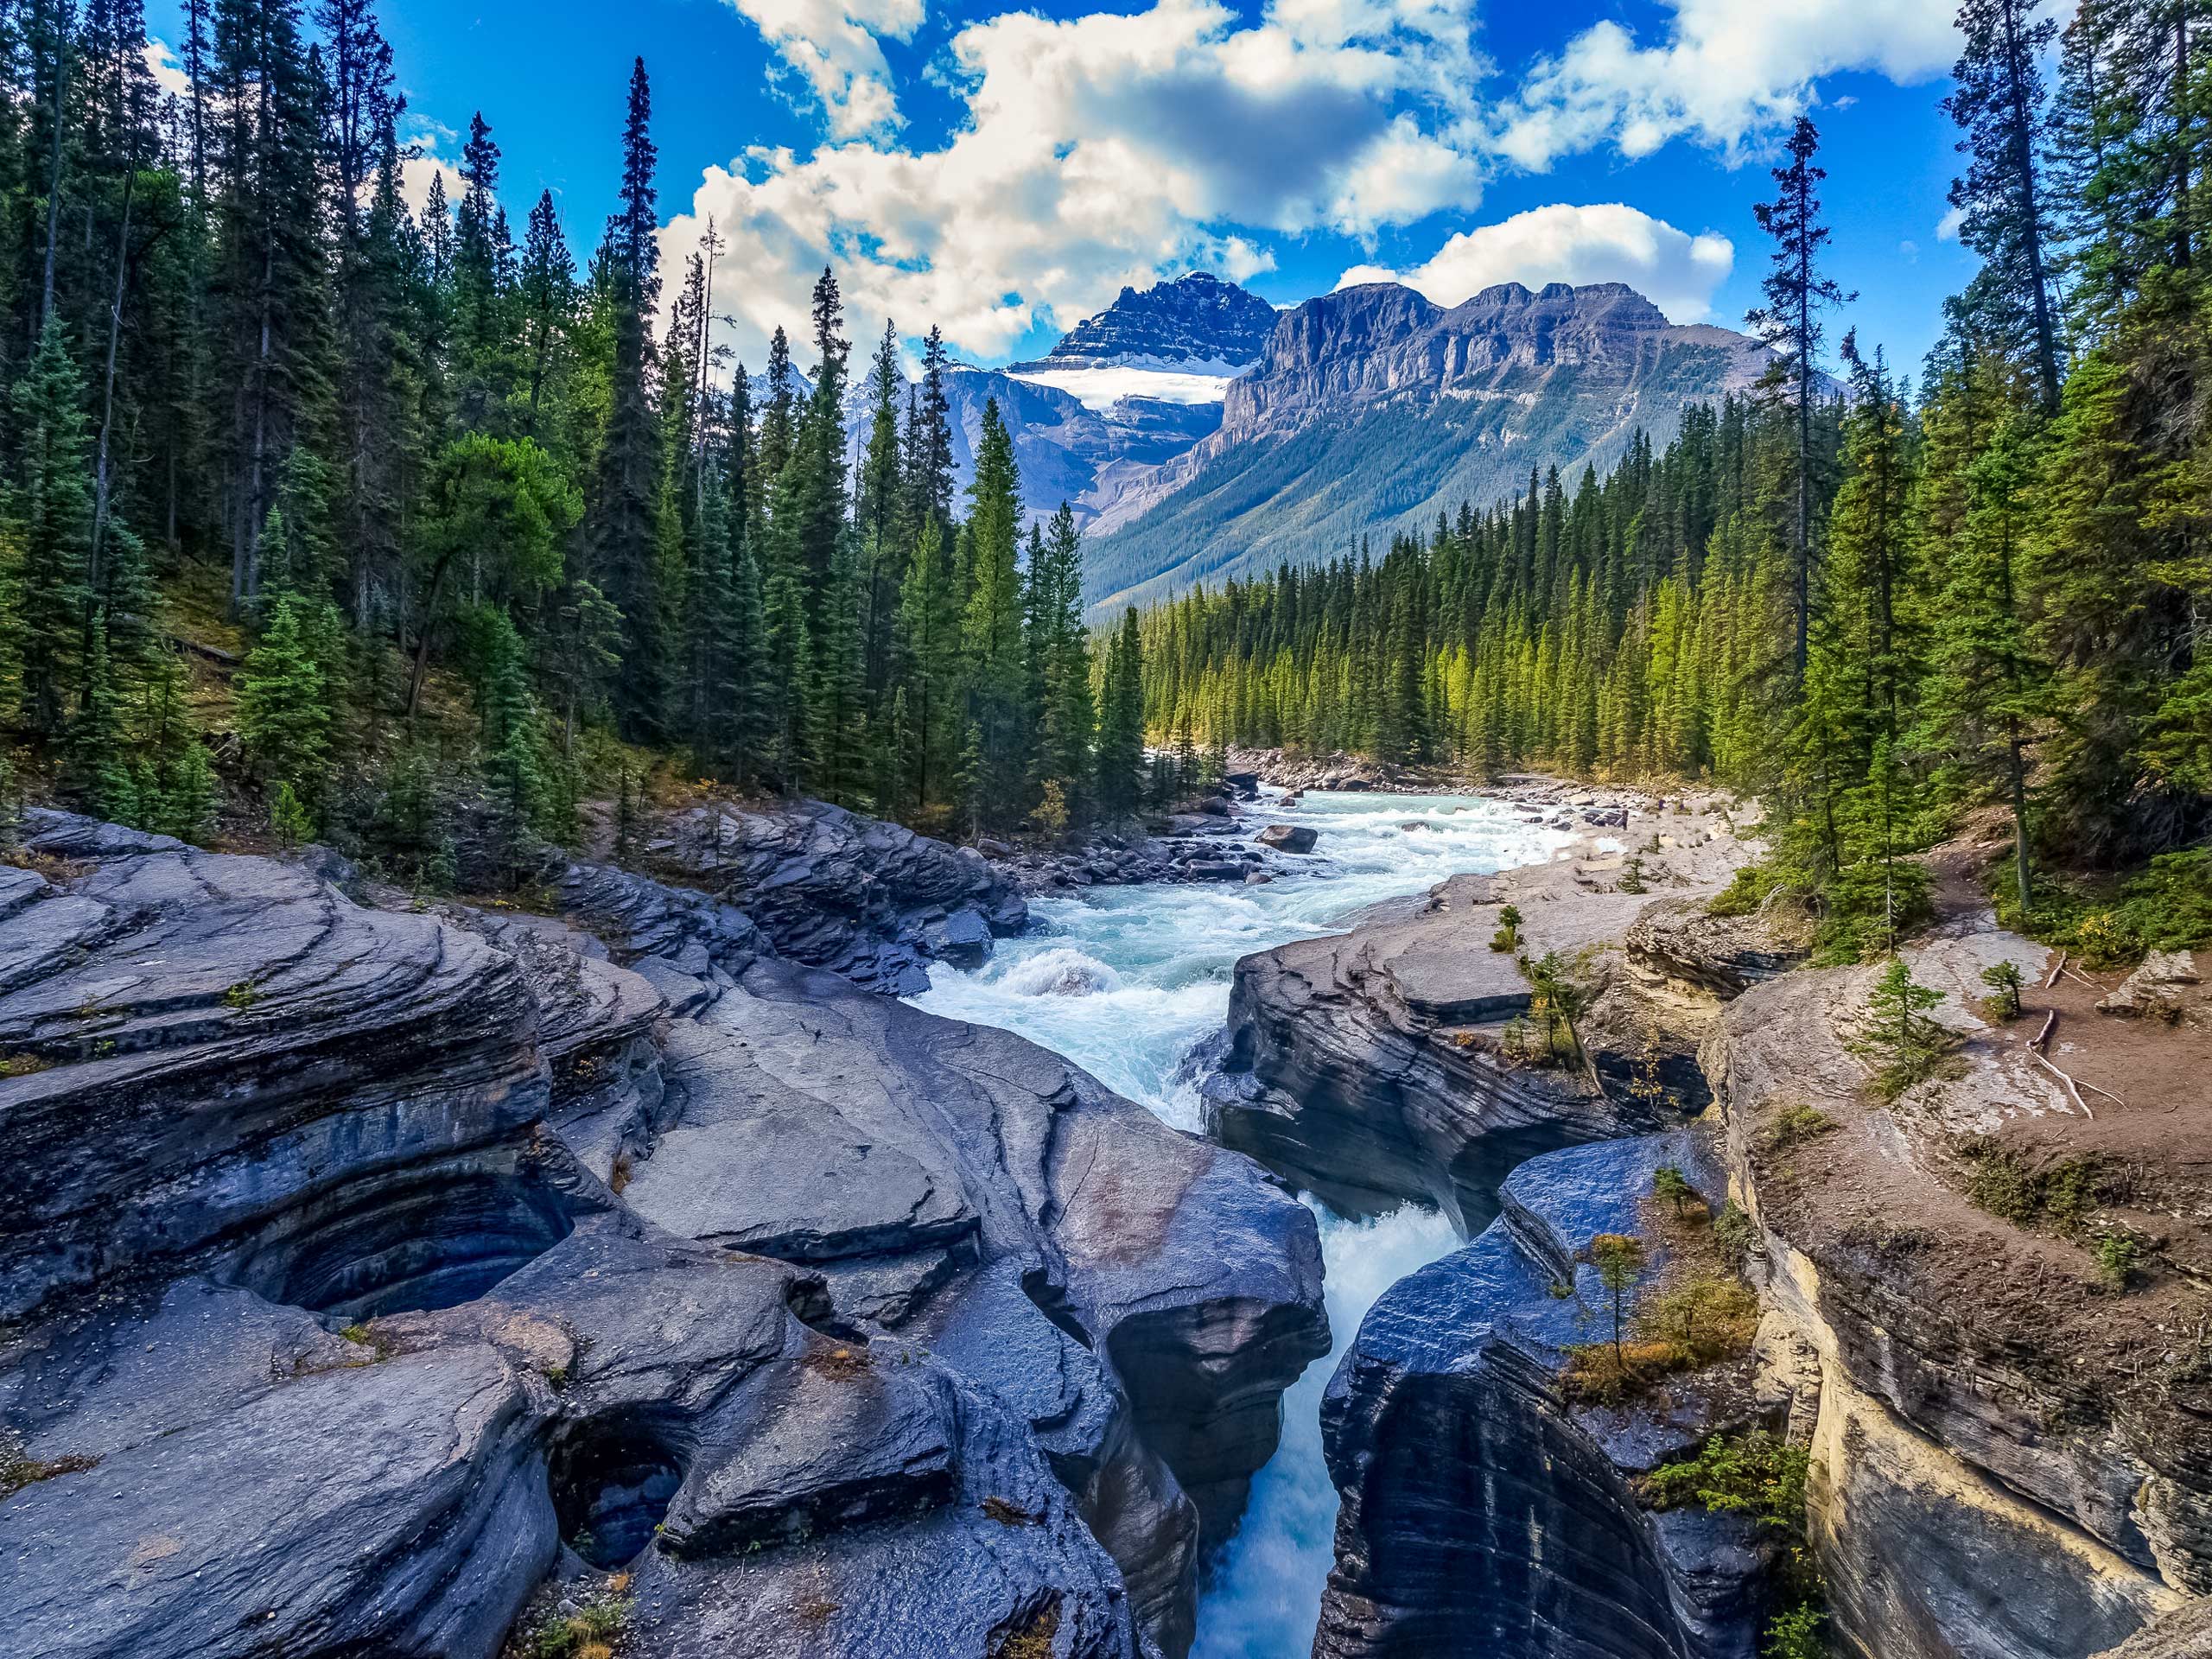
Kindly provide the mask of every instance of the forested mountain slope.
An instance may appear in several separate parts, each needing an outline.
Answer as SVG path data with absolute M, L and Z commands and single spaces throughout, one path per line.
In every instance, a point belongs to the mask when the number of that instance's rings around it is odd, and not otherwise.
M 1663 441 L 1674 432 L 1685 406 L 1749 386 L 1766 361 L 1766 350 L 1748 337 L 1711 326 L 1676 326 L 1624 284 L 1549 285 L 1538 293 L 1509 283 L 1446 310 L 1395 283 L 1357 286 L 1310 302 L 1283 315 L 1254 369 L 1230 384 L 1219 430 L 1122 493 L 1097 520 L 1088 595 L 1099 607 L 1160 599 L 1198 579 L 1254 575 L 1285 563 L 1331 557 L 1363 536 L 1428 525 L 1467 501 L 1484 505 L 1527 486 L 1531 471 L 1611 466 L 1639 429 Z

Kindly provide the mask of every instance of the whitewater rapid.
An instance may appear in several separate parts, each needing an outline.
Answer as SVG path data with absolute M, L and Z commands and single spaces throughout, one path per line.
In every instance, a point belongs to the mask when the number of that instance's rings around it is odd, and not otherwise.
M 1555 857 L 1571 836 L 1528 822 L 1508 804 L 1469 796 L 1313 795 L 1290 808 L 1270 789 L 1244 822 L 1303 823 L 1319 832 L 1313 857 L 1284 861 L 1301 872 L 1260 887 L 1178 883 L 1101 888 L 1032 902 L 1039 931 L 1000 944 L 991 961 L 973 974 L 939 968 L 914 1005 L 951 1018 L 1012 1030 L 1058 1052 L 1177 1128 L 1201 1128 L 1195 1081 L 1183 1064 L 1192 1046 L 1224 1025 L 1236 960 L 1291 940 L 1341 931 L 1374 906 L 1414 898 L 1452 874 L 1491 872 Z M 1246 1518 L 1210 1574 L 1200 1605 L 1194 1659 L 1301 1659 L 1309 1651 L 1331 1558 L 1337 1498 L 1325 1466 L 1318 1411 L 1336 1359 L 1372 1303 L 1396 1280 L 1458 1247 L 1460 1242 L 1440 1216 L 1410 1207 L 1364 1224 L 1348 1223 L 1317 1204 L 1334 1349 L 1285 1395 L 1282 1442 L 1255 1480 Z

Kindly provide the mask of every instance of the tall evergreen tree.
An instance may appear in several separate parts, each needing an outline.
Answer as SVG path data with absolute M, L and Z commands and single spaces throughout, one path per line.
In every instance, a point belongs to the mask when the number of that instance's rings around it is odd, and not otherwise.
M 657 155 L 650 133 L 652 95 L 642 58 L 633 64 L 624 131 L 620 209 L 610 220 L 600 261 L 613 315 L 613 350 L 609 406 L 587 531 L 594 581 L 621 615 L 623 671 L 613 690 L 620 728 L 634 738 L 650 739 L 662 731 L 668 701 L 665 628 L 659 576 L 658 506 L 662 467 L 660 433 L 649 385 L 652 319 L 658 297 L 655 168 Z
M 1795 489 L 1789 530 L 1793 604 L 1791 659 L 1796 677 L 1802 679 L 1808 663 L 1811 606 L 1815 475 L 1815 412 L 1821 378 L 1817 357 L 1824 333 L 1820 314 L 1848 297 L 1821 268 L 1821 252 L 1832 232 L 1821 220 L 1819 187 L 1827 173 L 1814 162 L 1819 143 L 1817 130 L 1808 117 L 1798 117 L 1787 145 L 1788 165 L 1772 169 L 1778 195 L 1754 207 L 1759 226 L 1775 243 L 1769 274 L 1761 283 L 1765 302 L 1749 315 L 1748 324 L 1774 353 L 1763 382 L 1796 412 Z

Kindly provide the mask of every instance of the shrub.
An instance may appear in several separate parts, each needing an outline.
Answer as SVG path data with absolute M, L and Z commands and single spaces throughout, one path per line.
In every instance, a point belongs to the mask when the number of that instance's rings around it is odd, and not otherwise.
M 1779 873 L 1764 863 L 1755 863 L 1738 868 L 1727 887 L 1707 904 L 1707 913 L 1719 917 L 1740 917 L 1756 912 L 1779 883 Z
M 2069 1236 L 2078 1235 L 2100 1203 L 2103 1169 L 2101 1160 L 2092 1154 L 2063 1159 L 2039 1169 L 2032 1166 L 2014 1149 L 1986 1137 L 1963 1142 L 1957 1150 L 1967 1168 L 1966 1197 L 1986 1213 L 2023 1227 L 2045 1221 Z
M 2143 949 L 2180 950 L 2212 946 L 2212 848 L 2158 855 L 2146 872 L 2128 882 L 2117 916 L 2125 933 Z
M 1837 1128 L 1834 1120 L 1819 1109 L 1801 1104 L 1784 1107 L 1759 1131 L 1758 1144 L 1766 1152 L 1777 1153 L 1819 1137 Z
M 1806 1600 L 1783 1610 L 1769 1623 L 1762 1651 L 1764 1659 L 1827 1659 L 1828 1650 L 1819 1634 L 1827 1617 L 1818 1604 Z
M 2018 964 L 2007 960 L 1982 969 L 1980 980 L 1993 992 L 1988 1002 L 1989 1010 L 2000 1020 L 2007 1022 L 2018 1019 L 2023 1013 L 2022 1000 L 2023 977 Z
M 1491 949 L 1495 951 L 1510 952 L 1517 950 L 1519 944 L 1518 929 L 1523 918 L 1517 907 L 1509 904 L 1502 908 L 1499 916 L 1500 925 L 1491 939 Z
M 2094 1254 L 2100 1279 L 2110 1288 L 2116 1291 L 2126 1291 L 2140 1262 L 2142 1252 L 2134 1241 L 2124 1235 L 2114 1233 L 2102 1236 L 2094 1247 Z
M 1725 1258 L 1733 1264 L 1740 1264 L 1757 1244 L 1757 1229 L 1749 1215 L 1732 1198 L 1725 1202 L 1713 1225 L 1714 1238 Z
M 1653 1508 L 1663 1510 L 1694 1505 L 1711 1510 L 1747 1515 L 1763 1526 L 1793 1531 L 1802 1525 L 1808 1460 L 1807 1452 L 1763 1429 L 1736 1436 L 1713 1435 L 1698 1452 L 1654 1469 L 1639 1481 L 1639 1495 Z
M 1695 1196 L 1694 1190 L 1681 1169 L 1674 1164 L 1662 1164 L 1655 1169 L 1653 1176 L 1653 1193 L 1655 1198 L 1669 1205 L 1677 1218 L 1684 1214 L 1688 1201 Z

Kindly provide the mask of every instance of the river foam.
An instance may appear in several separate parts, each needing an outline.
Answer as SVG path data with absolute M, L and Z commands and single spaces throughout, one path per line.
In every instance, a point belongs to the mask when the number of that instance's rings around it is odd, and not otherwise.
M 1267 885 L 1159 884 L 1100 888 L 1032 902 L 1039 932 L 1000 944 L 991 960 L 973 973 L 938 967 L 914 1005 L 954 1019 L 1012 1030 L 1064 1055 L 1108 1085 L 1181 1129 L 1200 1128 L 1197 1090 L 1183 1063 L 1192 1046 L 1224 1025 L 1236 960 L 1293 940 L 1343 931 L 1375 906 L 1414 899 L 1453 874 L 1490 872 L 1554 858 L 1572 837 L 1535 823 L 1508 804 L 1465 796 L 1312 795 L 1291 809 L 1271 790 L 1245 822 L 1302 823 L 1319 831 L 1314 856 L 1279 861 L 1295 870 Z M 1277 1454 L 1255 1479 L 1249 1513 L 1212 1571 L 1201 1602 L 1196 1659 L 1300 1659 L 1309 1649 L 1331 1556 L 1337 1497 L 1324 1464 L 1318 1412 L 1335 1355 L 1310 1368 L 1284 1398 L 1284 1433 Z M 1329 1314 L 1335 1342 L 1348 1344 L 1370 1306 L 1392 1283 L 1459 1244 L 1441 1217 L 1410 1208 L 1366 1224 L 1348 1223 L 1319 1206 Z

